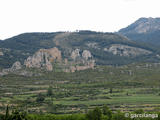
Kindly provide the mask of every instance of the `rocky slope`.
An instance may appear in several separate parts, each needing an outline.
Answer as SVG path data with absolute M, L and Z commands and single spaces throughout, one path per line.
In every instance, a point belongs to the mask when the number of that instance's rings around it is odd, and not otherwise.
M 26 70 L 23 69 L 26 68 L 35 68 L 48 71 L 52 71 L 56 69 L 57 69 L 57 65 L 59 67 L 58 69 L 64 72 L 72 72 L 89 69 L 94 69 L 95 64 L 95 60 L 94 60 L 92 55 L 91 55 L 90 51 L 86 50 L 84 50 L 76 49 L 71 52 L 69 58 L 71 59 L 69 60 L 66 58 L 62 58 L 61 52 L 58 48 L 54 47 L 55 48 L 45 49 L 41 49 L 36 52 L 36 53 L 31 56 L 28 57 L 24 62 L 24 64 L 20 65 L 22 64 L 18 61 L 13 64 L 11 68 L 5 69 L 4 69 L 0 72 L 0 76 L 6 75 L 10 73 L 15 74 L 28 76 L 32 76 L 32 73 L 30 73 Z M 79 52 L 82 51 L 82 53 Z
M 129 56 L 133 57 L 141 55 L 147 55 L 152 53 L 153 52 L 144 49 L 133 47 L 128 46 L 126 45 L 114 44 L 109 46 L 107 47 L 109 48 L 104 48 L 104 52 L 105 51 L 109 52 L 115 55 L 125 56 Z
M 120 30 L 119 32 L 125 34 L 137 33 L 141 34 L 142 33 L 146 33 L 150 32 L 159 31 L 160 29 L 160 18 L 153 18 L 149 17 L 151 18 L 141 18 L 136 21 L 127 27 Z
M 2 71 L 0 71 L 0 76 L 8 75 L 9 74 L 13 74 L 27 76 L 32 76 L 33 75 L 32 72 L 24 70 L 22 67 L 24 66 L 22 65 L 20 65 L 22 64 L 18 61 L 14 63 L 11 68 L 6 69 L 2 69 Z
M 95 64 L 98 65 L 122 65 L 134 62 L 154 62 L 159 61 L 159 57 L 156 57 L 160 54 L 156 51 L 158 50 L 147 45 L 143 45 L 130 40 L 125 37 L 124 36 L 112 33 L 105 33 L 90 31 L 81 31 L 77 32 L 67 32 L 45 33 L 25 33 L 11 38 L 0 42 L 0 69 L 10 69 L 14 63 L 18 61 L 22 64 L 22 68 L 27 68 L 31 69 L 34 68 L 39 69 L 43 69 L 49 71 L 56 71 L 54 70 L 69 72 L 74 72 L 78 70 L 82 70 L 90 68 L 94 68 Z
M 127 27 L 120 30 L 119 29 L 119 33 L 126 36 L 132 40 L 142 42 L 150 43 L 154 45 L 160 45 L 160 18 L 141 18 L 139 19 Z
M 0 56 L 3 56 L 4 55 L 2 51 L 0 51 Z
M 53 70 L 52 63 L 53 62 L 57 60 L 57 61 L 61 61 L 61 51 L 59 51 L 55 46 L 54 48 L 48 49 L 41 49 L 38 51 L 32 56 L 30 56 L 25 60 L 24 65 L 29 68 L 44 68 L 49 71 L 52 71 Z
M 91 55 L 90 51 L 86 50 L 83 50 L 81 55 L 80 52 L 81 51 L 80 49 L 76 49 L 71 52 L 70 55 L 70 60 L 69 60 L 66 58 L 62 58 L 61 52 L 58 48 L 54 47 L 55 48 L 45 49 L 41 49 L 34 54 L 33 56 L 29 56 L 25 61 L 24 63 L 25 67 L 30 68 L 39 68 L 44 69 L 48 71 L 52 71 L 54 68 L 54 64 L 58 65 L 60 66 L 62 71 L 69 72 L 73 72 L 81 70 L 89 69 L 90 68 L 94 68 L 95 64 L 95 62 Z

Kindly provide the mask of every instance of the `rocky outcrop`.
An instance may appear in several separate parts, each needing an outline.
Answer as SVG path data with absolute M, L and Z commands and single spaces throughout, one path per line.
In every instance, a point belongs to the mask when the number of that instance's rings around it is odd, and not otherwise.
M 93 60 L 89 61 L 87 65 L 79 66 L 81 65 L 71 66 L 70 67 L 70 68 L 64 71 L 67 72 L 72 72 L 84 70 L 89 69 L 94 69 L 95 63 L 95 62 L 96 61 Z
M 73 50 L 70 54 L 70 58 L 69 59 L 67 58 L 62 59 L 61 51 L 58 48 L 54 47 L 55 48 L 47 49 L 41 49 L 31 56 L 30 56 L 24 61 L 24 65 L 20 65 L 22 64 L 18 61 L 13 64 L 11 68 L 5 69 L 4 68 L 0 74 L 1 76 L 6 75 L 10 73 L 26 76 L 32 76 L 33 74 L 33 73 L 21 68 L 35 68 L 44 69 L 48 71 L 52 71 L 55 69 L 66 72 L 72 72 L 89 69 L 89 68 L 93 69 L 95 65 L 95 61 L 92 56 L 90 51 L 88 50 L 83 50 L 77 49 Z
M 95 60 L 91 60 L 89 61 L 88 61 L 86 65 L 82 66 L 78 66 L 80 65 L 76 66 L 76 70 L 79 71 L 80 70 L 91 69 L 89 68 L 94 69 L 95 64 Z
M 3 56 L 4 55 L 2 51 L 0 51 L 0 56 Z
M 149 17 L 151 18 L 141 18 L 137 21 L 136 22 L 137 27 L 136 25 L 135 30 L 137 33 L 146 33 L 152 31 L 160 30 L 160 18 L 153 18 Z
M 53 69 L 52 62 L 57 61 L 59 61 L 60 63 L 61 59 L 61 51 L 57 50 L 59 49 L 55 47 L 54 48 L 48 49 L 41 49 L 34 54 L 33 56 L 29 56 L 27 59 L 26 61 L 25 59 L 24 65 L 29 68 L 44 68 L 49 71 L 52 71 Z
M 87 60 L 92 57 L 91 52 L 87 50 L 83 50 L 81 55 L 80 52 L 82 50 L 78 49 L 74 49 L 76 50 L 73 50 L 71 54 L 71 58 L 74 60 L 78 59 L 76 58 Z
M 83 70 L 90 69 L 94 69 L 95 63 L 95 61 L 92 56 L 90 51 L 86 50 L 83 50 L 83 51 L 79 49 L 76 49 L 72 51 L 71 56 L 71 57 L 73 60 L 74 61 L 70 62 L 71 64 L 68 69 L 63 70 L 66 72 L 73 72 Z
M 109 52 L 115 55 L 125 56 L 130 57 L 128 56 L 135 57 L 141 55 L 147 55 L 152 53 L 153 52 L 144 49 L 133 47 L 125 45 L 119 44 L 113 44 L 109 46 L 105 48 L 104 47 L 104 51 Z
M 6 73 L 11 72 L 13 72 L 21 69 L 22 67 L 20 62 L 18 61 L 16 61 L 12 66 L 12 67 L 7 69 L 3 69 L 2 72 Z
M 64 71 L 69 72 L 73 72 L 83 70 L 90 69 L 94 69 L 95 63 L 95 61 L 93 60 L 91 61 L 90 62 L 89 60 L 88 65 L 84 65 L 82 66 L 78 65 L 74 66 L 70 66 L 70 69 Z
M 3 76 L 8 74 L 8 72 L 5 72 L 3 69 L 0 73 L 0 76 Z
M 91 47 L 89 48 L 100 49 L 100 45 L 99 47 L 98 43 L 94 42 L 90 42 L 85 44 L 87 45 L 85 46 Z
M 63 70 L 65 72 L 73 72 L 81 70 L 89 69 L 90 68 L 94 68 L 95 64 L 95 62 L 92 58 L 90 51 L 86 50 L 81 51 L 80 49 L 76 49 L 72 51 L 71 50 L 70 56 L 71 60 L 69 60 L 66 58 L 62 59 L 61 52 L 58 48 L 54 47 L 55 48 L 47 49 L 41 49 L 38 51 L 32 56 L 29 56 L 26 61 L 25 59 L 24 65 L 29 68 L 37 68 L 46 69 L 48 71 L 52 71 L 54 68 L 54 64 L 52 63 L 56 62 L 56 68 L 58 64 L 60 66 L 59 68 Z
M 80 49 L 76 49 L 74 50 L 73 50 L 71 54 L 71 58 L 74 60 L 76 60 L 76 58 L 80 56 Z
M 14 63 L 10 69 L 10 71 L 13 71 L 21 69 L 22 67 L 21 63 L 18 61 Z
M 14 73 L 23 68 L 22 67 L 22 66 L 20 62 L 18 61 L 16 61 L 12 66 L 11 68 L 3 69 L 1 73 L 0 71 L 0 76 L 6 75 L 10 73 Z
M 12 66 L 11 68 L 4 69 L 0 72 L 0 76 L 9 75 L 7 74 L 12 74 L 25 76 L 29 77 L 34 75 L 33 74 L 31 71 L 26 71 L 28 70 L 23 69 L 23 65 L 20 65 L 22 64 L 18 61 L 16 61 Z M 33 76 L 37 76 L 38 75 L 39 77 L 40 74 L 40 73 Z
M 82 57 L 86 60 L 87 60 L 93 56 L 91 54 L 90 51 L 86 50 L 84 50 L 82 54 Z

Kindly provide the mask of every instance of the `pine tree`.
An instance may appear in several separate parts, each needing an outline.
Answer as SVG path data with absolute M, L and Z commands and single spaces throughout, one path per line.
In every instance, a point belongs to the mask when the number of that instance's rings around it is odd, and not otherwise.
M 9 120 L 9 106 L 7 105 L 5 117 L 5 120 Z

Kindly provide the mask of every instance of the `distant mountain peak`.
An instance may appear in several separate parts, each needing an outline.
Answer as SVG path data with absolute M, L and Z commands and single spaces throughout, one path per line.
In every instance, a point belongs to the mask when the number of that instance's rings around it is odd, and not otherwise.
M 159 47 L 160 43 L 160 18 L 153 18 L 151 17 L 147 18 L 141 17 L 143 18 L 140 18 L 136 21 L 127 27 L 120 30 L 119 29 L 119 34 L 121 34 L 127 37 L 131 40 L 141 42 L 148 43 Z
M 127 34 L 131 34 L 140 33 L 138 34 L 152 32 L 159 30 L 160 30 L 160 18 L 153 18 L 151 17 L 147 18 L 143 17 L 141 18 L 140 18 L 132 24 L 127 27 L 120 30 L 119 32 L 125 35 Z

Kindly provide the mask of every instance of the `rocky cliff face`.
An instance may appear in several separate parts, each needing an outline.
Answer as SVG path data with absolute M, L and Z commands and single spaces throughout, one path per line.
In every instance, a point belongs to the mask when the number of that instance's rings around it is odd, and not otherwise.
M 153 18 L 149 17 L 151 18 L 142 18 L 140 19 L 136 22 L 137 26 L 135 29 L 136 32 L 137 30 L 137 33 L 145 33 L 153 31 L 160 30 L 160 18 Z
M 8 75 L 9 74 L 13 74 L 27 76 L 33 76 L 32 72 L 28 71 L 24 69 L 23 70 L 23 65 L 20 65 L 22 64 L 18 61 L 16 61 L 12 66 L 11 68 L 5 69 L 4 69 L 0 72 L 0 76 Z M 35 75 L 34 76 L 37 76 L 38 74 L 38 76 L 41 74 L 38 73 Z
M 3 56 L 4 55 L 2 51 L 0 51 L 0 56 Z
M 56 61 L 61 62 L 62 57 L 61 56 L 61 51 L 57 50 L 59 49 L 55 47 L 54 48 L 48 49 L 41 49 L 36 52 L 33 56 L 29 56 L 24 62 L 24 65 L 20 65 L 22 64 L 18 61 L 13 64 L 11 68 L 1 70 L 3 71 L 1 73 L 0 71 L 0 76 L 6 75 L 10 73 L 21 75 L 28 76 L 32 76 L 32 73 L 27 71 L 23 69 L 22 68 L 22 67 L 31 68 L 35 68 L 46 69 L 47 71 L 51 71 L 53 70 L 53 66 L 52 63 Z
M 61 59 L 61 51 L 57 50 L 59 49 L 55 47 L 54 48 L 48 49 L 41 49 L 34 54 L 33 56 L 29 56 L 27 59 L 26 61 L 25 59 L 24 65 L 29 68 L 44 68 L 49 71 L 52 71 L 53 69 L 52 62 L 57 61 L 59 61 L 60 63 Z
M 12 66 L 12 67 L 7 69 L 3 69 L 3 72 L 13 72 L 17 70 L 20 70 L 22 67 L 21 63 L 18 61 L 16 61 Z
M 132 47 L 130 46 L 118 44 L 112 44 L 114 45 L 110 45 L 109 47 L 104 48 L 104 52 L 105 51 L 109 52 L 115 55 L 125 56 L 129 57 L 130 56 L 135 57 L 141 55 L 147 55 L 152 53 L 153 52 L 144 49 Z
M 86 50 L 84 50 L 82 54 L 82 57 L 86 60 L 87 60 L 93 56 L 91 54 L 90 51 Z
M 16 61 L 12 66 L 12 67 L 7 69 L 3 69 L 1 73 L 0 71 L 0 76 L 7 75 L 7 74 L 16 72 L 21 69 L 22 69 L 22 66 L 20 62 L 18 61 Z M 22 72 L 22 71 L 21 70 L 21 72 Z
M 10 71 L 20 70 L 22 67 L 21 63 L 18 61 L 14 63 L 10 69 Z
M 24 61 L 24 65 L 20 65 L 22 64 L 19 62 L 18 61 L 13 64 L 11 68 L 7 69 L 3 69 L 3 70 L 0 74 L 1 75 L 5 75 L 12 72 L 17 73 L 18 70 L 21 70 L 21 72 L 19 72 L 19 75 L 28 75 L 27 71 L 23 71 L 22 68 L 34 68 L 43 69 L 48 71 L 52 71 L 58 68 L 59 69 L 62 71 L 67 72 L 72 72 L 89 69 L 94 69 L 95 65 L 95 61 L 90 51 L 85 49 L 83 50 L 79 48 L 72 49 L 69 53 L 71 55 L 66 58 L 63 56 L 62 58 L 62 51 L 61 51 L 56 47 L 48 49 L 41 49 L 31 56 L 30 56 Z M 125 56 L 130 57 L 135 57 L 141 55 L 147 55 L 152 53 L 153 52 L 144 49 L 133 47 L 121 44 L 112 44 L 110 45 L 105 47 L 102 49 L 106 52 L 112 53 L 114 55 Z
M 91 69 L 89 68 L 94 69 L 95 64 L 95 60 L 93 58 L 93 56 L 92 56 L 90 51 L 86 50 L 74 49 L 76 50 L 73 50 L 71 54 L 71 58 L 74 60 L 70 62 L 70 64 L 69 68 L 64 70 L 64 71 L 69 72 L 73 72 L 82 70 Z
M 48 71 L 52 71 L 54 68 L 54 63 L 56 62 L 57 66 L 58 64 L 64 72 L 73 72 L 81 70 L 89 69 L 90 68 L 94 68 L 95 64 L 95 60 L 91 59 L 92 57 L 91 52 L 87 50 L 83 50 L 77 49 L 73 50 L 70 54 L 71 54 L 70 56 L 71 60 L 70 61 L 66 58 L 64 58 L 62 59 L 61 51 L 58 48 L 54 47 L 55 48 L 47 49 L 41 49 L 34 54 L 33 56 L 29 56 L 25 61 L 24 63 L 25 67 L 30 68 L 39 68 L 44 69 Z
M 71 54 L 71 58 L 74 60 L 76 60 L 76 58 L 80 57 L 80 52 L 79 54 L 80 50 L 81 49 L 77 49 L 73 50 Z
M 79 58 L 81 58 L 85 60 L 87 60 L 92 57 L 91 52 L 87 50 L 83 50 L 81 51 L 80 49 L 76 49 L 72 51 L 71 56 L 72 59 L 75 60 Z M 82 52 L 81 54 L 79 53 Z

